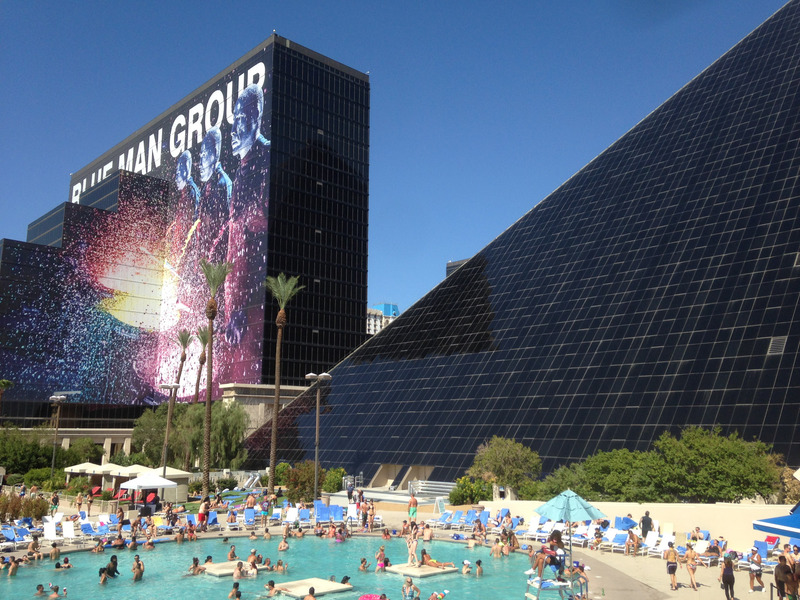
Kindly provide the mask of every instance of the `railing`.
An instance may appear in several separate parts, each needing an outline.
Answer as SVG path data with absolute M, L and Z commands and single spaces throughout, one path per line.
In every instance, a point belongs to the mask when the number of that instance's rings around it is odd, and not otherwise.
M 413 480 L 408 483 L 409 494 L 413 493 L 417 496 L 429 497 L 430 496 L 449 496 L 450 492 L 457 486 L 454 482 L 441 482 L 425 480 Z

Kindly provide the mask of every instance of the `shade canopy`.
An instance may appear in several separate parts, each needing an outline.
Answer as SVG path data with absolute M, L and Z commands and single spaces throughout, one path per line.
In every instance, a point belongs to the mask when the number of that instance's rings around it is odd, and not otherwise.
M 136 477 L 152 471 L 153 469 L 149 467 L 137 464 L 133 464 L 126 467 L 122 467 L 110 473 L 113 475 L 123 477 Z
M 101 466 L 94 463 L 89 462 L 86 462 L 67 467 L 63 470 L 67 473 L 74 474 L 82 474 L 80 473 L 92 474 L 96 472 Z
M 98 474 L 107 475 L 120 469 L 123 468 L 122 466 L 114 463 L 109 462 L 102 465 L 95 465 L 91 471 L 85 471 L 92 474 Z
M 539 514 L 554 521 L 565 521 L 569 522 L 600 519 L 606 517 L 603 513 L 573 491 L 568 489 L 553 498 L 535 510 Z
M 177 487 L 177 483 L 164 478 L 152 472 L 135 478 L 121 484 L 120 487 L 124 489 L 140 490 L 147 489 L 170 488 Z
M 789 515 L 758 520 L 753 521 L 753 528 L 757 530 L 776 535 L 791 537 L 800 538 L 800 511 Z

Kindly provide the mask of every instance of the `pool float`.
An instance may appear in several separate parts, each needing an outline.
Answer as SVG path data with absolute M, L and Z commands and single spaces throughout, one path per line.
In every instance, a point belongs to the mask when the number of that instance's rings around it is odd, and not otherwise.
M 380 596 L 377 594 L 365 594 L 360 597 L 359 600 L 380 600 Z

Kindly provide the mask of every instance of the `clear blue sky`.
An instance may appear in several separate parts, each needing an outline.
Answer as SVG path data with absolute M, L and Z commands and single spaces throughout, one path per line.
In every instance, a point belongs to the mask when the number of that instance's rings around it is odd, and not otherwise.
M 784 0 L 536 0 L 500 2 L 328 2 L 201 2 L 115 2 L 88 0 L 82 2 L 3 0 L 0 4 L 0 104 L 3 120 L 0 160 L 5 176 L 0 192 L 0 237 L 25 240 L 27 224 L 69 197 L 69 176 L 132 133 L 268 37 L 272 31 L 371 75 L 371 127 L 369 303 L 394 302 L 404 311 L 444 277 L 446 261 L 470 257 L 783 5 Z

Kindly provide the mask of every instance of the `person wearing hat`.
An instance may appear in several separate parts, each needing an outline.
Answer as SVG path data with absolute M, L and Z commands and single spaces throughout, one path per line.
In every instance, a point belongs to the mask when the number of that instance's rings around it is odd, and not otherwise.
M 464 560 L 462 564 L 462 568 L 461 572 L 466 575 L 467 574 L 471 573 L 471 562 L 468 560 Z
M 668 542 L 668 549 L 664 553 L 664 557 L 666 561 L 667 568 L 667 572 L 670 578 L 671 588 L 673 591 L 678 589 L 676 574 L 679 564 L 679 556 L 677 551 L 674 547 L 674 542 Z
M 351 586 L 352 588 L 352 584 L 348 581 L 350 581 L 350 577 L 348 576 L 343 576 L 343 577 L 340 583 L 346 585 Z
M 254 549 L 251 549 L 250 553 L 247 559 L 247 563 L 249 564 L 251 568 L 255 567 L 259 561 L 257 560 L 256 549 L 252 548 Z
M 402 588 L 402 595 L 401 593 L 402 600 L 412 600 L 420 598 L 420 592 L 419 588 L 414 585 L 411 577 L 406 577 L 404 584 Z
M 752 547 L 750 550 L 750 554 L 747 559 L 749 564 L 750 570 L 749 580 L 750 592 L 754 592 L 754 583 L 756 580 L 761 587 L 763 592 L 767 591 L 762 579 L 762 560 L 757 547 Z

